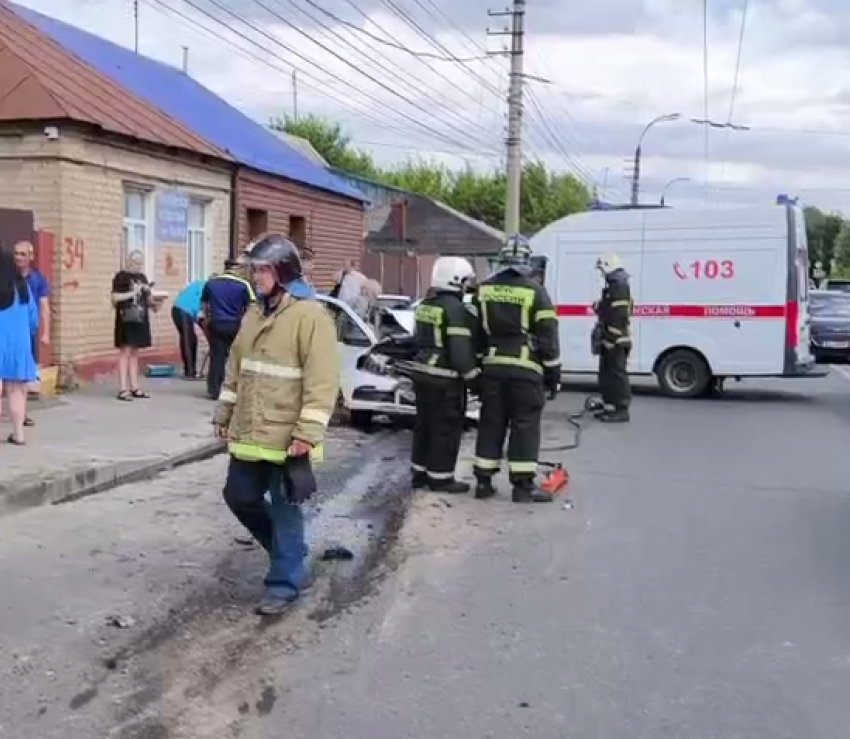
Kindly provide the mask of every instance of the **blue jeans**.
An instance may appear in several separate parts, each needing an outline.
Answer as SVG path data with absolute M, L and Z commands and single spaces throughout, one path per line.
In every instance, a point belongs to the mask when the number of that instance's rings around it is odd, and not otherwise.
M 235 516 L 268 553 L 270 558 L 270 565 L 265 581 L 267 591 L 272 596 L 287 599 L 297 599 L 307 577 L 305 528 L 302 507 L 289 501 L 283 488 L 281 466 L 266 462 L 246 462 L 231 457 L 223 495 L 226 503 Z M 269 501 L 265 500 L 268 491 Z

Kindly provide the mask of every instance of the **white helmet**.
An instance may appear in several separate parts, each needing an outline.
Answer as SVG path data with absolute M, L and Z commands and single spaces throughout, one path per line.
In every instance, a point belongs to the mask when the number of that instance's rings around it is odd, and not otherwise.
M 435 262 L 432 270 L 431 283 L 432 288 L 439 290 L 463 292 L 467 284 L 475 275 L 473 267 L 466 259 L 459 257 L 440 257 Z
M 619 269 L 623 268 L 623 263 L 620 257 L 615 254 L 611 254 L 600 257 L 597 261 L 596 264 L 597 269 L 607 276 Z

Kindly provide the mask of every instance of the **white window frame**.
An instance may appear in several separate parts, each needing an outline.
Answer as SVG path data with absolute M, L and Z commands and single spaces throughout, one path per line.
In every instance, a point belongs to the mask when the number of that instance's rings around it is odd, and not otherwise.
M 187 229 L 187 282 L 203 279 L 208 279 L 212 271 L 211 207 L 212 201 L 199 198 L 193 198 L 190 200 Z M 192 210 L 199 207 L 201 209 L 202 219 L 201 226 L 193 225 Z M 197 264 L 194 249 L 199 243 L 202 249 L 202 256 Z
M 156 269 L 154 243 L 154 217 L 153 190 L 147 187 L 130 183 L 125 183 L 122 189 L 122 244 L 121 267 L 123 268 L 126 256 L 129 252 L 127 248 L 128 240 L 127 235 L 135 233 L 136 227 L 141 226 L 144 230 L 141 245 L 133 243 L 133 248 L 140 248 L 144 255 L 144 273 L 151 281 L 155 281 L 155 273 Z M 127 211 L 127 197 L 131 195 L 137 195 L 142 198 L 143 208 L 143 218 L 134 218 L 126 215 Z

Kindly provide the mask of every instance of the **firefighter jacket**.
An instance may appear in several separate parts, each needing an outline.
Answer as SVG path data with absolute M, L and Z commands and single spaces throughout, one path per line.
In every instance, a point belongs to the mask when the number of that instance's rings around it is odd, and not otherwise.
M 497 272 L 479 286 L 474 303 L 474 311 L 478 317 L 478 347 L 484 374 L 524 377 L 528 374 L 560 378 L 560 356 L 557 314 L 547 291 L 538 281 L 513 269 Z
M 269 312 L 260 305 L 252 305 L 245 317 L 230 352 L 225 377 L 213 423 L 228 428 L 229 451 L 235 458 L 247 461 L 267 461 L 281 464 L 286 461 L 287 450 L 294 439 L 313 445 L 313 460 L 320 461 L 322 454 L 322 442 L 338 397 L 340 368 L 336 330 L 332 319 L 320 302 L 284 295 L 278 306 Z
M 606 283 L 596 307 L 601 342 L 602 348 L 611 349 L 617 346 L 629 348 L 632 344 L 630 328 L 630 322 L 633 306 L 630 290 L 628 274 L 622 269 L 617 269 L 606 277 Z
M 430 293 L 416 308 L 414 339 L 416 354 L 409 366 L 418 379 L 461 379 L 468 381 L 475 379 L 480 372 L 477 364 L 474 340 L 475 321 L 472 315 L 465 307 L 460 294 L 444 291 Z

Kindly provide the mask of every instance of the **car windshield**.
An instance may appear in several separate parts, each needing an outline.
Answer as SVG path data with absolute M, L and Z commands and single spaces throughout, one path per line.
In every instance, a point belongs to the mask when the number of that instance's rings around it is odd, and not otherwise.
M 850 294 L 845 294 L 838 292 L 826 294 L 822 293 L 812 294 L 811 305 L 811 311 L 814 316 L 830 316 L 850 318 Z

